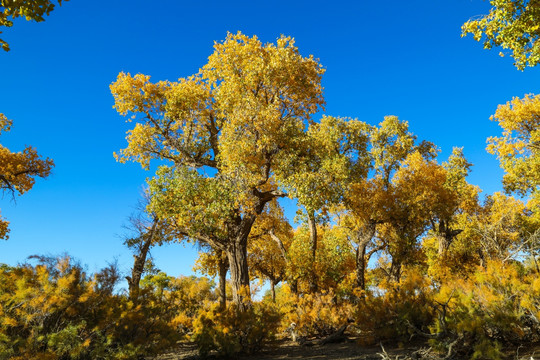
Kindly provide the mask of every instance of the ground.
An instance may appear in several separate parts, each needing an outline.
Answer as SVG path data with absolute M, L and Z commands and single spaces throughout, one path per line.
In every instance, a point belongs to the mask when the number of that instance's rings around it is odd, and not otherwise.
M 362 347 L 351 341 L 335 344 L 327 344 L 323 346 L 316 345 L 312 346 L 300 346 L 291 341 L 280 341 L 269 345 L 260 353 L 253 355 L 245 355 L 238 358 L 244 360 L 252 360 L 256 359 L 269 360 L 276 360 L 285 359 L 289 360 L 304 359 L 329 359 L 342 360 L 363 359 L 361 360 L 382 359 L 377 353 L 381 351 L 380 347 Z M 181 345 L 177 351 L 159 356 L 157 360 L 193 360 L 198 359 L 197 352 L 193 344 L 186 343 Z
M 240 360 L 298 360 L 303 359 L 326 360 L 382 360 L 380 346 L 373 346 L 369 347 L 361 346 L 353 339 L 349 339 L 349 341 L 333 344 L 306 346 L 301 346 L 289 340 L 281 340 L 268 345 L 263 351 L 255 355 L 246 355 L 237 357 Z M 195 346 L 191 343 L 182 343 L 175 351 L 159 356 L 156 360 L 195 360 L 199 359 Z M 518 360 L 540 360 L 540 344 L 532 348 L 520 347 L 506 350 L 507 359 Z M 388 354 L 393 360 L 397 357 L 403 359 L 404 355 L 413 353 L 412 352 L 426 346 L 418 342 L 412 346 L 401 348 L 394 344 L 389 343 L 384 345 Z

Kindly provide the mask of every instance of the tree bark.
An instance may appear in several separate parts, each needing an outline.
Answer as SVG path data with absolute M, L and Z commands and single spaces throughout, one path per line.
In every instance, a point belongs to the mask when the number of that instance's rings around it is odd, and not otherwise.
M 314 212 L 310 211 L 308 214 L 308 223 L 310 234 L 311 254 L 312 266 L 311 273 L 312 271 L 311 277 L 309 281 L 309 288 L 311 293 L 315 293 L 318 291 L 317 276 L 315 267 L 317 246 L 317 229 Z
M 441 219 L 438 226 L 437 236 L 438 244 L 438 255 L 441 256 L 446 252 L 457 235 L 459 235 L 463 230 L 457 229 L 459 230 L 453 230 L 449 227 L 448 223 Z
M 291 292 L 296 295 L 298 295 L 298 280 L 296 279 L 292 280 L 291 280 L 289 284 L 290 286 Z
M 158 221 L 154 219 L 151 229 L 146 233 L 141 235 L 141 239 L 143 242 L 142 246 L 140 246 L 138 254 L 134 255 L 134 262 L 133 267 L 131 273 L 131 277 L 127 275 L 126 280 L 128 281 L 129 291 L 129 298 L 134 301 L 138 299 L 139 289 L 140 282 L 144 269 L 148 252 L 153 242 L 155 235 Z
M 231 242 L 226 251 L 228 259 L 231 278 L 232 294 L 232 299 L 235 304 L 242 308 L 249 306 L 250 302 L 249 272 L 247 258 L 247 236 L 246 239 L 238 238 Z
M 274 302 L 275 304 L 276 299 L 275 284 L 276 286 L 275 281 L 274 279 L 270 279 L 271 293 L 272 298 L 272 302 Z
M 356 274 L 356 281 L 357 285 L 361 290 L 365 290 L 365 270 L 366 266 L 365 262 L 365 258 L 367 243 L 362 242 L 358 246 L 356 253 L 356 267 L 357 265 Z
M 397 284 L 400 282 L 401 276 L 402 265 L 401 260 L 397 260 L 393 258 L 392 261 L 390 269 L 390 278 Z
M 251 306 L 249 272 L 247 257 L 247 244 L 249 235 L 257 216 L 261 214 L 266 203 L 277 197 L 285 196 L 286 194 L 275 190 L 262 192 L 257 189 L 253 189 L 253 194 L 259 199 L 253 208 L 253 212 L 244 214 L 242 218 L 240 210 L 238 210 L 237 215 L 229 225 L 229 234 L 231 234 L 230 241 L 224 244 L 229 264 L 229 268 L 231 277 L 232 295 L 232 299 L 235 304 L 242 309 L 244 309 Z
M 276 235 L 273 229 L 272 228 L 269 232 L 270 237 L 275 241 L 279 248 L 285 261 L 288 262 L 288 254 L 283 243 L 280 238 Z
M 368 245 L 375 235 L 376 229 L 376 224 L 373 220 L 363 229 L 358 233 L 357 240 L 356 263 L 356 274 L 357 276 L 356 281 L 357 285 L 360 289 L 365 290 L 366 286 L 365 282 L 366 260 L 366 249 Z
M 219 303 L 222 310 L 226 308 L 226 276 L 229 266 L 227 256 L 224 251 L 220 251 L 219 254 L 218 270 L 219 274 Z

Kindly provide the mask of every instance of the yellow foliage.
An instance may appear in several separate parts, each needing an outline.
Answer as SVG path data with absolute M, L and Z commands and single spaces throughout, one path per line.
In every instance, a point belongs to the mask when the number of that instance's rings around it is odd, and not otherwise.
M 540 16 L 540 7 L 537 2 L 528 0 L 490 0 L 492 7 L 487 15 L 469 20 L 462 27 L 462 37 L 472 33 L 475 40 L 483 43 L 485 49 L 491 49 L 494 47 L 500 47 L 511 50 L 511 55 L 515 60 L 514 64 L 518 69 L 522 70 L 527 66 L 534 66 L 538 64 L 540 60 L 540 49 L 537 45 L 540 34 L 540 28 L 539 24 Z M 499 55 L 504 56 L 505 52 L 500 52 Z
M 79 265 L 74 265 L 69 258 L 54 259 L 41 257 L 37 259 L 40 264 L 33 266 L 28 264 L 13 268 L 5 266 L 0 268 L 0 306 L 2 318 L 0 322 L 0 358 L 11 358 L 20 355 L 27 359 L 85 359 L 89 358 L 128 359 L 143 354 L 149 355 L 172 345 L 180 336 L 168 323 L 173 316 L 167 313 L 166 305 L 150 293 L 146 292 L 142 295 L 145 303 L 136 306 L 125 297 L 112 292 L 118 276 L 113 267 L 106 268 L 92 277 L 87 276 Z
M 433 299 L 440 304 L 446 304 L 447 311 L 445 320 L 447 331 L 453 332 L 461 336 L 469 345 L 471 353 L 471 358 L 489 358 L 498 359 L 503 357 L 501 351 L 501 344 L 531 342 L 538 338 L 540 329 L 535 324 L 540 307 L 539 298 L 540 294 L 537 279 L 537 275 L 526 270 L 522 264 L 516 262 L 506 263 L 499 261 L 488 261 L 485 267 L 477 267 L 470 278 L 455 277 L 446 279 Z M 442 330 L 439 323 L 432 327 L 433 331 L 437 332 Z
M 330 334 L 334 332 L 340 327 L 348 322 L 353 317 L 353 304 L 344 299 L 340 299 L 332 290 L 323 293 L 298 295 L 291 292 L 290 287 L 286 284 L 281 286 L 277 294 L 276 303 L 279 304 L 279 310 L 281 314 L 281 330 L 284 331 L 292 327 L 298 336 L 313 337 L 322 337 Z
M 503 183 L 507 191 L 514 191 L 522 195 L 537 192 L 540 184 L 540 96 L 530 94 L 521 99 L 516 97 L 511 101 L 503 105 L 499 105 L 495 114 L 491 117 L 492 121 L 497 121 L 503 130 L 502 137 L 489 137 L 487 149 L 490 153 L 497 155 L 501 166 L 505 171 Z
M 242 353 L 252 353 L 261 349 L 264 344 L 275 336 L 278 327 L 279 315 L 272 304 L 260 303 L 255 303 L 250 306 L 239 307 L 234 304 L 229 304 L 225 309 L 221 309 L 219 304 L 214 304 L 200 310 L 194 322 L 193 339 L 196 343 L 200 353 L 203 357 L 213 350 L 217 351 L 219 355 L 230 357 Z
M 371 289 L 357 307 L 355 316 L 357 325 L 362 334 L 362 343 L 371 345 L 382 340 L 391 339 L 395 341 L 406 341 L 414 334 L 413 327 L 426 331 L 428 326 L 433 322 L 434 314 L 431 304 L 433 293 L 432 285 L 429 279 L 424 276 L 419 268 L 413 267 L 406 267 L 399 283 L 388 281 L 382 281 L 377 288 Z
M 21 152 L 12 152 L 4 146 L 0 145 L 0 190 L 4 192 L 8 191 L 15 195 L 22 195 L 33 187 L 35 181 L 35 177 L 40 177 L 45 178 L 49 175 L 54 164 L 50 158 L 42 159 L 35 149 L 28 146 Z M 0 217 L 0 239 L 8 239 L 9 223 Z M 4 131 L 9 131 L 12 123 L 5 115 L 0 114 L 0 134 Z

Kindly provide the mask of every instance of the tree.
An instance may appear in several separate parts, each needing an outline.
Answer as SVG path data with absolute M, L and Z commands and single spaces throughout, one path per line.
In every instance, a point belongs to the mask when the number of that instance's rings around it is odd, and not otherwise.
M 463 214 L 467 213 L 471 214 L 477 211 L 479 207 L 478 202 L 478 196 L 480 189 L 476 186 L 469 184 L 466 180 L 472 166 L 465 158 L 463 152 L 463 148 L 454 148 L 448 160 L 441 165 L 445 171 L 444 191 L 446 194 L 445 199 L 435 207 L 431 217 L 431 228 L 437 239 L 438 245 L 438 255 L 441 256 L 446 252 L 455 239 L 463 230 L 458 225 L 458 217 Z
M 119 161 L 134 160 L 147 169 L 152 158 L 168 161 L 169 165 L 162 166 L 150 182 L 153 209 L 160 217 L 173 219 L 180 235 L 206 243 L 226 253 L 229 261 L 234 303 L 242 303 L 249 288 L 249 279 L 247 257 L 247 242 L 252 226 L 268 201 L 287 195 L 279 189 L 279 184 L 300 148 L 305 131 L 305 123 L 324 103 L 320 81 L 324 70 L 314 57 L 301 57 L 291 38 L 282 36 L 275 44 L 263 44 L 255 37 L 250 38 L 239 33 L 228 35 L 224 42 L 216 44 L 208 62 L 198 74 L 175 82 L 163 81 L 151 84 L 149 76 L 121 74 L 111 88 L 115 101 L 115 108 L 123 115 L 132 114 L 140 120 L 127 134 L 128 145 L 118 156 Z
M 199 242 L 198 245 L 200 245 L 199 255 L 194 265 L 193 270 L 209 276 L 213 278 L 218 277 L 218 287 L 217 291 L 219 296 L 220 309 L 225 309 L 227 304 L 227 280 L 226 278 L 229 267 L 228 259 L 226 253 L 222 250 L 212 248 L 210 245 Z
M 462 37 L 472 33 L 475 40 L 483 42 L 484 48 L 491 49 L 494 47 L 501 47 L 504 49 L 509 49 L 515 61 L 514 65 L 521 71 L 527 66 L 534 66 L 538 64 L 540 60 L 540 5 L 537 1 L 525 0 L 489 0 L 492 7 L 487 15 L 467 21 L 462 27 Z M 502 52 L 499 55 L 504 56 Z
M 529 213 L 524 203 L 518 199 L 497 192 L 487 197 L 483 205 L 476 215 L 471 218 L 467 225 L 466 231 L 470 241 L 476 246 L 480 264 L 485 266 L 487 260 L 495 260 L 503 262 L 514 259 L 522 255 L 528 249 L 527 222 Z
M 374 239 L 380 226 L 398 218 L 392 211 L 396 209 L 395 202 L 394 186 L 391 181 L 393 176 L 400 168 L 403 162 L 410 154 L 417 152 L 425 158 L 430 159 L 434 157 L 436 153 L 435 145 L 424 141 L 416 144 L 416 136 L 408 131 L 408 122 L 399 120 L 396 116 L 387 116 L 379 125 L 368 128 L 368 153 L 369 169 L 374 170 L 369 178 L 360 173 L 351 178 L 344 200 L 344 206 L 345 214 L 342 218 L 342 225 L 348 228 L 352 242 L 356 247 L 356 259 L 357 285 L 360 289 L 365 290 L 365 277 L 366 265 L 373 252 L 387 247 L 387 243 L 383 242 L 375 246 L 368 252 L 368 247 Z
M 249 238 L 248 245 L 248 261 L 252 278 L 257 278 L 261 280 L 268 280 L 270 284 L 272 299 L 275 302 L 275 286 L 286 278 L 288 263 L 288 251 L 293 235 L 293 229 L 284 216 L 283 210 L 277 201 L 273 200 L 268 205 L 262 214 L 257 218 Z
M 367 153 L 368 131 L 370 126 L 365 123 L 355 119 L 351 119 L 323 116 L 320 122 L 311 123 L 307 133 L 305 146 L 292 167 L 292 174 L 286 177 L 285 186 L 290 196 L 298 199 L 298 203 L 304 207 L 305 211 L 304 215 L 309 231 L 309 241 L 311 248 L 311 262 L 314 266 L 317 256 L 318 238 L 317 225 L 326 217 L 331 207 L 335 206 L 341 202 L 351 179 L 356 179 L 366 177 L 369 167 L 369 157 Z M 311 292 L 317 292 L 317 283 L 316 272 L 313 267 L 310 279 Z
M 35 182 L 36 177 L 46 178 L 49 175 L 54 164 L 50 158 L 42 159 L 34 148 L 28 146 L 21 152 L 12 152 L 4 146 L 0 145 L 0 188 L 4 196 L 8 191 L 12 196 L 24 194 L 32 188 Z M 9 131 L 13 121 L 7 119 L 6 115 L 0 114 L 0 136 L 3 131 Z M 8 227 L 9 223 L 0 217 L 0 239 L 8 239 L 9 228 Z
M 393 280 L 399 283 L 403 265 L 418 265 L 421 255 L 418 239 L 431 227 L 437 234 L 440 244 L 442 238 L 446 239 L 446 225 L 440 226 L 450 218 L 457 200 L 456 194 L 446 186 L 447 171 L 434 160 L 427 160 L 417 151 L 407 156 L 401 164 L 392 179 L 392 201 L 388 220 L 381 236 L 387 243 L 386 249 L 393 259 L 388 273 Z M 453 234 L 449 233 L 448 237 L 453 240 Z
M 317 296 L 330 290 L 337 291 L 339 287 L 349 274 L 354 267 L 354 255 L 351 251 L 349 241 L 343 228 L 339 226 L 323 225 L 318 225 L 317 233 L 318 235 L 318 250 L 314 260 L 311 256 L 311 243 L 309 242 L 310 232 L 309 228 L 306 224 L 297 228 L 291 243 L 288 248 L 287 278 L 290 284 L 295 282 L 298 290 L 294 293 L 310 294 L 314 296 Z M 315 273 L 317 292 L 312 292 L 313 273 Z
M 48 0 L 0 0 L 0 26 L 11 27 L 13 26 L 13 20 L 19 17 L 24 17 L 26 20 L 39 22 L 44 21 L 44 16 L 49 14 L 55 7 L 54 1 Z M 10 50 L 9 44 L 1 39 L 0 40 L 0 45 L 5 52 Z M 57 0 L 58 5 L 63 4 L 61 0 Z M 64 1 L 70 1 L 68 0 L 62 0 Z
M 138 206 L 138 213 L 130 217 L 128 229 L 133 231 L 134 235 L 125 240 L 125 244 L 134 252 L 134 261 L 130 276 L 125 276 L 128 283 L 130 299 L 137 301 L 139 293 L 139 285 L 147 262 L 147 258 L 151 247 L 157 245 L 173 241 L 176 237 L 173 227 L 165 220 L 159 219 L 155 213 L 148 213 L 147 208 L 150 200 L 148 191 L 145 189 L 142 200 Z

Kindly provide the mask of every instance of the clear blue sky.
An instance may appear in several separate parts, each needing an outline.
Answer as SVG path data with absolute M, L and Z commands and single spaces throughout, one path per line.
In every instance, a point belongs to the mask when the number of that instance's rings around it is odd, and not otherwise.
M 446 158 L 454 146 L 464 146 L 466 156 L 475 165 L 470 180 L 489 193 L 499 190 L 502 173 L 495 158 L 485 152 L 486 138 L 500 133 L 498 126 L 488 120 L 498 105 L 516 96 L 539 92 L 540 69 L 515 70 L 510 57 L 500 58 L 497 51 L 482 50 L 482 44 L 460 36 L 460 25 L 469 18 L 487 12 L 490 3 L 481 0 L 343 1 L 186 1 L 170 0 L 140 1 L 114 0 L 103 2 L 72 0 L 57 8 L 42 24 L 19 21 L 0 36 L 12 46 L 10 53 L 0 52 L 1 69 L 0 110 L 15 122 L 12 131 L 2 136 L 1 143 L 13 151 L 22 149 L 27 144 L 36 147 L 41 154 L 53 158 L 56 164 L 52 175 L 47 180 L 38 180 L 34 188 L 14 203 L 6 196 L 0 200 L 1 214 L 11 222 L 11 236 L 8 242 L 0 242 L 0 262 L 14 265 L 32 254 L 71 254 L 94 271 L 116 258 L 122 271 L 128 271 L 132 262 L 131 254 L 122 244 L 123 225 L 137 203 L 142 184 L 153 173 L 143 171 L 138 164 L 117 164 L 111 154 L 125 146 L 125 132 L 130 127 L 112 108 L 113 100 L 108 87 L 120 71 L 150 74 L 154 80 L 174 80 L 197 72 L 212 52 L 213 42 L 224 40 L 227 31 L 259 36 L 265 42 L 273 41 L 282 34 L 294 36 L 302 55 L 314 54 L 327 69 L 324 80 L 327 115 L 356 117 L 372 124 L 380 122 L 385 115 L 395 115 L 409 121 L 412 131 L 421 138 L 432 141 L 442 149 L 441 158 Z M 197 253 L 190 246 L 173 245 L 153 250 L 158 266 L 172 275 L 189 274 Z M 296 209 L 289 205 L 287 213 L 291 219 Z

